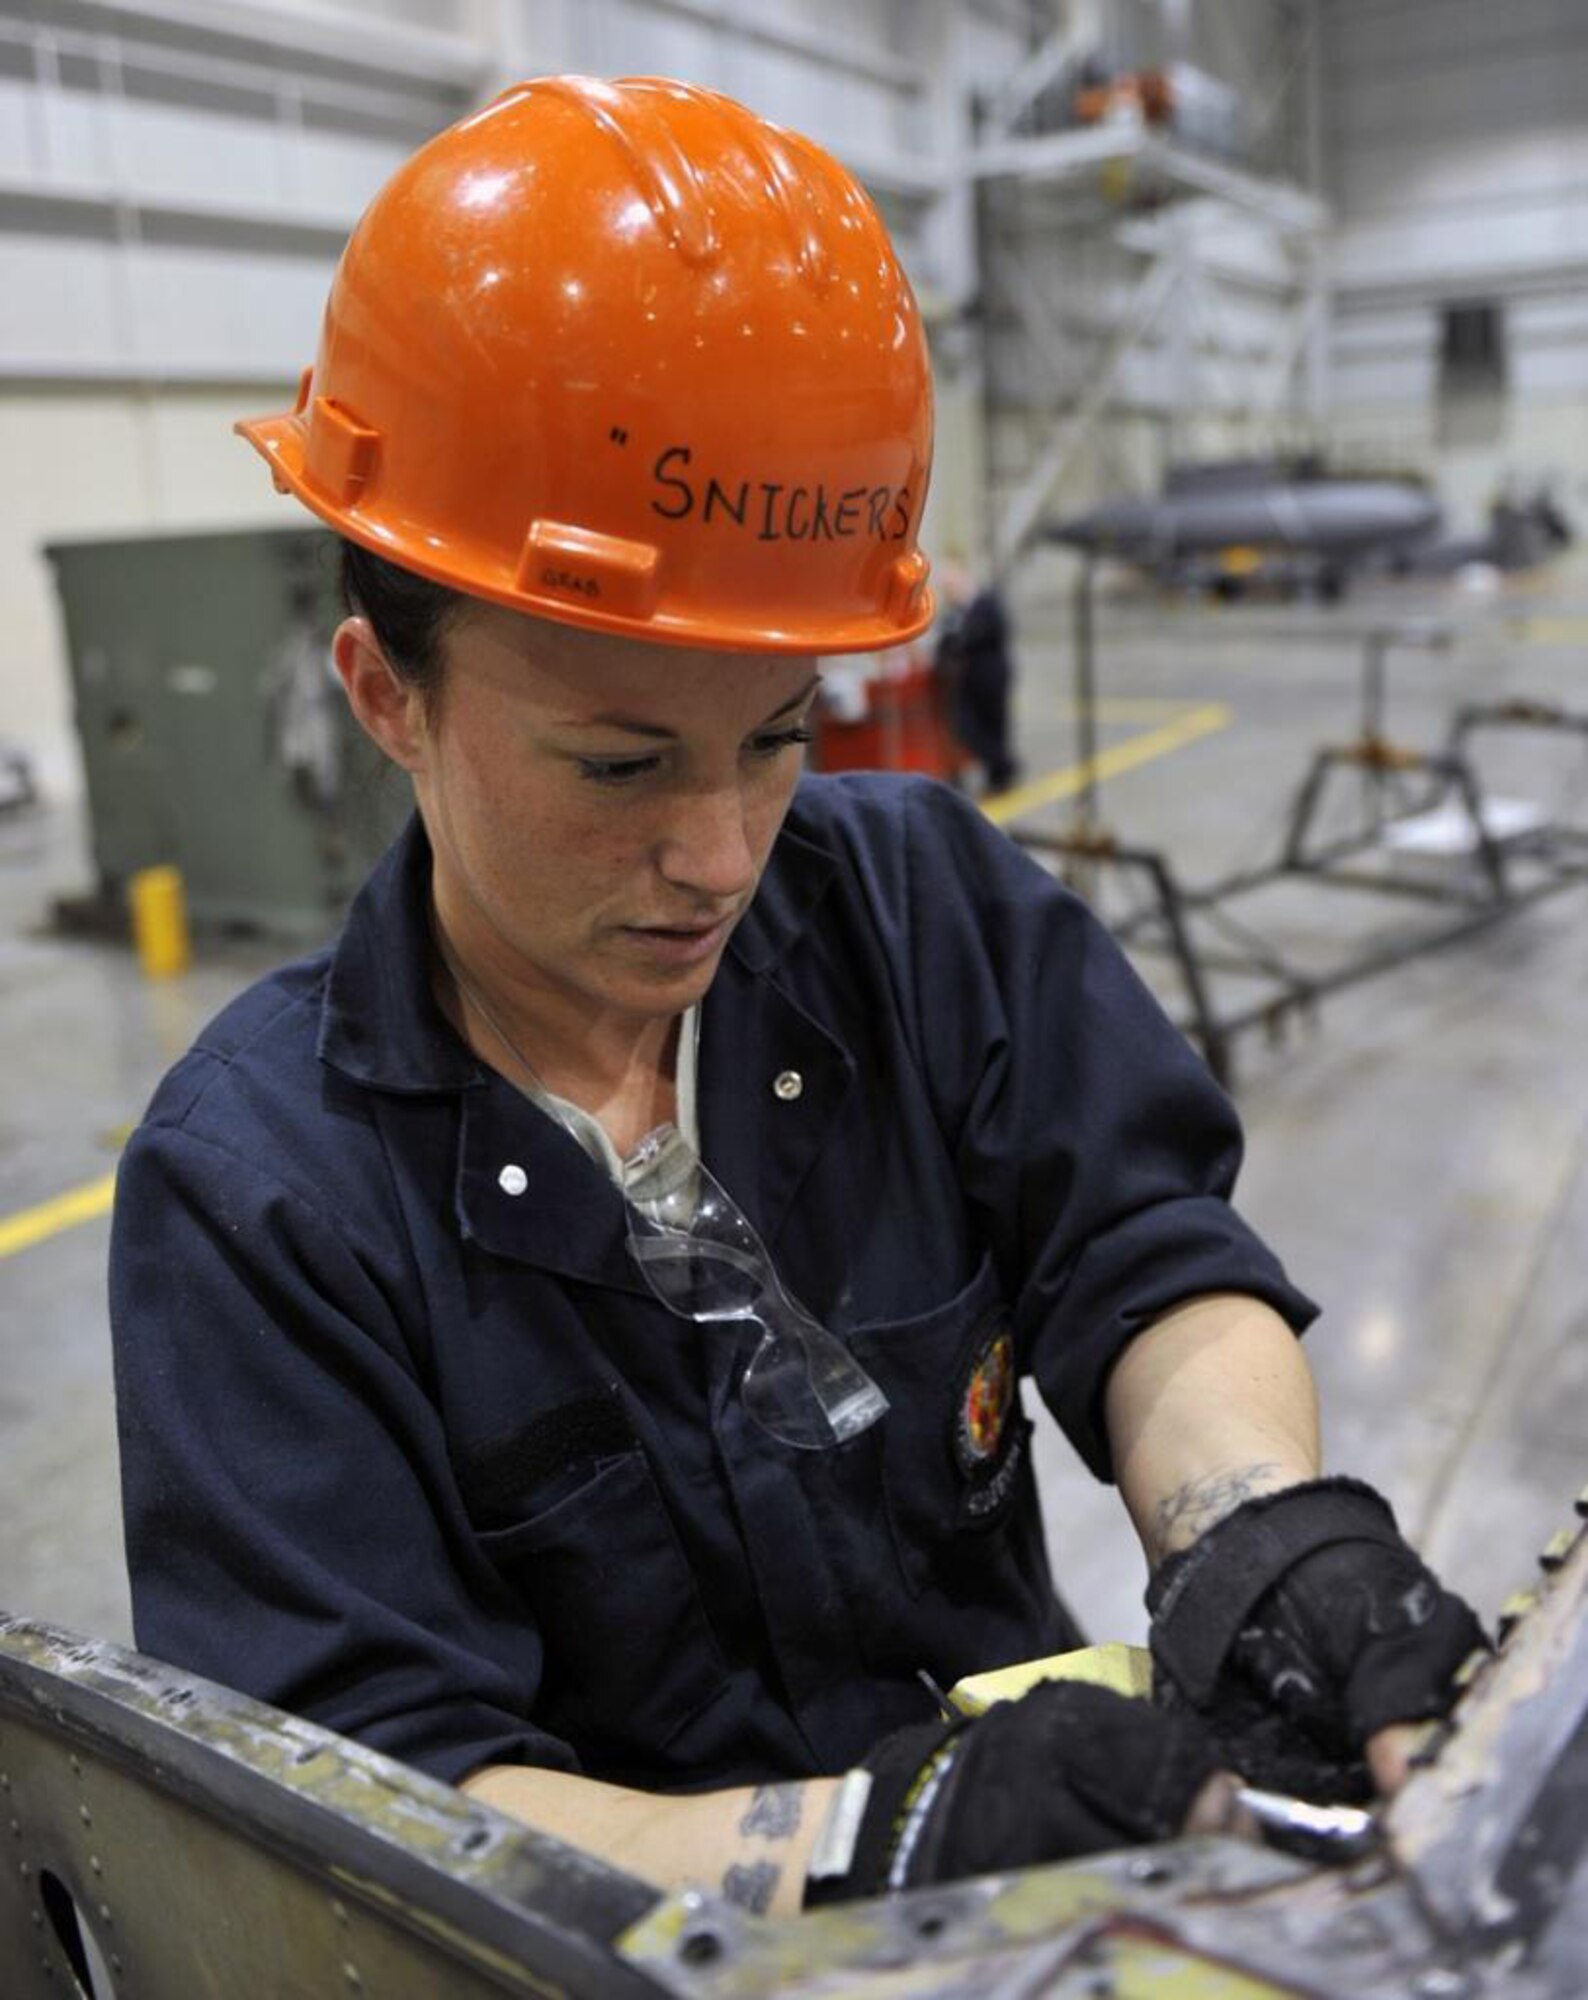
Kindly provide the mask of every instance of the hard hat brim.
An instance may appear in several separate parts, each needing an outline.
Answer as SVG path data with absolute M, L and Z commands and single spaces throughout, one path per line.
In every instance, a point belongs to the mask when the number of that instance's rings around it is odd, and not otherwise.
M 915 640 L 929 629 L 938 611 L 934 594 L 925 581 L 925 558 L 918 558 L 921 581 L 911 588 L 911 609 L 900 618 L 873 616 L 846 621 L 818 618 L 803 624 L 758 617 L 725 618 L 720 610 L 707 622 L 659 606 L 651 617 L 568 601 L 522 587 L 501 565 L 452 541 L 433 559 L 408 536 L 400 538 L 382 526 L 377 510 L 335 504 L 318 491 L 307 473 L 306 429 L 301 411 L 236 421 L 232 428 L 269 464 L 278 490 L 291 495 L 341 536 L 437 584 L 514 610 L 595 631 L 607 631 L 670 646 L 800 655 L 881 651 Z

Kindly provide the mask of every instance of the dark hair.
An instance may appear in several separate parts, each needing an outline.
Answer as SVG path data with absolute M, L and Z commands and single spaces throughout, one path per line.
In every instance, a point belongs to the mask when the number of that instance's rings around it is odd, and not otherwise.
M 388 660 L 401 679 L 419 692 L 427 709 L 432 709 L 441 691 L 444 664 L 441 645 L 451 624 L 460 616 L 469 601 L 463 593 L 430 581 L 343 537 L 339 543 L 341 592 L 349 613 L 367 618 Z

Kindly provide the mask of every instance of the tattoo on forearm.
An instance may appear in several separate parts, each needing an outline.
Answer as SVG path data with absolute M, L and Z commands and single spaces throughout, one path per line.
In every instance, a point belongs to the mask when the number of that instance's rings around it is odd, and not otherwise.
M 1261 1462 L 1184 1483 L 1157 1503 L 1152 1524 L 1156 1558 L 1161 1558 L 1185 1548 L 1245 1501 L 1273 1488 L 1283 1470 L 1277 1462 Z
M 770 1907 L 779 1884 L 782 1871 L 776 1863 L 765 1861 L 747 1865 L 736 1864 L 729 1867 L 723 1878 L 723 1891 L 729 1901 L 757 1915 L 764 1915 Z
M 768 1842 L 787 1842 L 798 1831 L 802 1820 L 805 1786 L 798 1784 L 758 1784 L 744 1808 L 737 1827 L 741 1837 Z M 754 1914 L 765 1914 L 773 1902 L 783 1875 L 781 1863 L 768 1859 L 732 1863 L 722 1877 L 723 1892 L 730 1901 Z
M 745 1836 L 760 1836 L 770 1840 L 784 1839 L 792 1836 L 800 1827 L 803 1801 L 803 1785 L 758 1785 L 739 1823 L 739 1832 Z

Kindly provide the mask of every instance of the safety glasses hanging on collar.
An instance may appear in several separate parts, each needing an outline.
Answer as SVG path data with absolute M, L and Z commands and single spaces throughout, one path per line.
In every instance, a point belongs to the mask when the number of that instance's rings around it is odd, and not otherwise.
M 743 1321 L 764 1329 L 739 1386 L 743 1407 L 755 1423 L 780 1442 L 809 1451 L 842 1445 L 880 1419 L 889 1407 L 885 1394 L 846 1349 L 785 1290 L 755 1229 L 674 1124 L 663 1124 L 644 1137 L 622 1166 L 629 1250 L 657 1299 L 677 1315 L 703 1324 Z
M 885 1394 L 847 1351 L 786 1292 L 755 1229 L 674 1125 L 667 1123 L 643 1137 L 620 1169 L 629 1249 L 656 1298 L 679 1316 L 704 1324 L 737 1321 L 759 1324 L 764 1332 L 741 1381 L 741 1402 L 752 1419 L 771 1436 L 798 1449 L 823 1450 L 844 1443 L 880 1419 L 889 1407 Z M 433 909 L 428 916 L 433 946 L 458 990 L 537 1091 L 541 1104 L 583 1149 L 583 1138 L 447 947 Z

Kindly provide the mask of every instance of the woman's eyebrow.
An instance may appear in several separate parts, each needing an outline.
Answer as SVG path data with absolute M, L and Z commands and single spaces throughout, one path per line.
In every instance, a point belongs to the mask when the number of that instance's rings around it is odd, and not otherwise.
M 820 684 L 821 677 L 819 672 L 813 674 L 795 695 L 769 714 L 760 726 L 765 727 L 797 709 L 816 689 Z
M 570 719 L 566 726 L 576 728 L 604 728 L 631 734 L 654 740 L 670 740 L 677 733 L 668 728 L 651 723 L 621 711 L 609 711 L 593 716 Z M 812 675 L 797 693 L 774 710 L 755 727 L 762 730 L 800 707 L 820 684 L 820 673 Z

